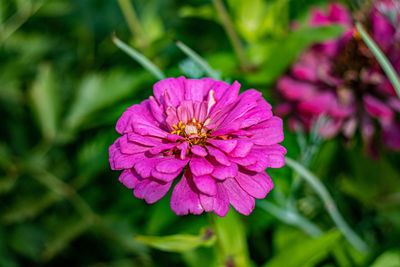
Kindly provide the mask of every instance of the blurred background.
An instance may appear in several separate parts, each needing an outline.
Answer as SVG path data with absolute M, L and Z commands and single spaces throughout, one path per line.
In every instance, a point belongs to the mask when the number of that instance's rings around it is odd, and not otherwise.
M 305 21 L 314 5 L 325 6 L 328 0 L 230 0 L 226 1 L 128 0 L 0 0 L 0 138 L 0 266 L 204 266 L 213 264 L 216 252 L 214 247 L 207 246 L 175 253 L 155 249 L 136 240 L 135 235 L 163 236 L 183 233 L 195 235 L 209 223 L 206 215 L 178 217 L 169 208 L 170 194 L 151 206 L 136 197 L 118 181 L 119 173 L 109 169 L 108 148 L 118 136 L 115 130 L 116 121 L 126 108 L 143 100 L 152 94 L 152 85 L 158 80 L 113 44 L 111 37 L 113 33 L 151 60 L 168 76 L 202 77 L 206 75 L 203 69 L 176 46 L 175 40 L 181 41 L 201 55 L 227 81 L 239 80 L 243 89 L 255 88 L 261 91 L 269 103 L 276 103 L 274 84 L 304 49 L 314 43 L 338 36 L 342 32 L 339 27 L 307 28 L 295 32 L 292 21 Z M 285 130 L 285 146 L 290 157 L 303 162 L 325 185 L 346 222 L 371 249 L 362 254 L 340 234 L 317 194 L 287 167 L 267 171 L 276 185 L 272 193 L 258 202 L 254 212 L 249 217 L 239 216 L 245 228 L 249 256 L 254 266 L 400 266 L 400 158 L 398 153 L 378 146 L 379 157 L 373 158 L 367 155 L 359 136 L 344 143 L 341 137 L 323 140 L 315 136 Z M 356 13 L 364 8 L 367 1 L 348 0 L 341 3 Z M 224 15 L 229 15 L 233 35 L 228 32 Z

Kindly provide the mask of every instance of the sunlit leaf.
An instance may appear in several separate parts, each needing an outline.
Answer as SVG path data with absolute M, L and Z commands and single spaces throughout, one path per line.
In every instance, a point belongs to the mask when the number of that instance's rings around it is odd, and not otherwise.
M 283 38 L 275 39 L 272 41 L 264 43 L 263 46 L 253 47 L 253 51 L 251 51 L 251 55 L 262 64 L 261 69 L 256 73 L 248 75 L 248 79 L 252 82 L 257 83 L 271 83 L 285 71 L 294 60 L 298 57 L 301 52 L 311 44 L 331 39 L 342 33 L 343 28 L 339 26 L 324 26 L 326 27 L 306 28 L 302 28 L 291 33 Z
M 316 264 L 327 255 L 336 244 L 340 241 L 341 235 L 340 231 L 331 231 L 324 234 L 320 237 L 316 239 L 305 239 L 299 242 L 295 243 L 281 251 L 264 265 L 264 267 L 278 267 L 284 266 L 288 267 L 307 266 L 312 266 Z
M 198 235 L 179 234 L 168 236 L 143 236 L 139 235 L 135 237 L 135 239 L 154 248 L 164 251 L 173 252 L 182 252 L 186 251 L 191 250 L 200 246 L 210 246 L 214 244 L 215 240 L 215 236 L 210 229 L 205 229 Z
M 59 97 L 60 91 L 58 83 L 55 79 L 51 65 L 41 65 L 36 79 L 34 83 L 30 92 L 31 97 L 32 101 L 32 108 L 37 119 L 40 128 L 44 136 L 49 139 L 54 139 L 56 134 L 58 125 L 59 113 L 61 105 Z
M 375 260 L 371 266 L 372 267 L 393 267 L 400 266 L 400 251 L 398 250 L 394 250 L 390 251 L 387 251 L 383 253 Z
M 136 71 L 134 75 L 118 70 L 114 70 L 107 73 L 101 73 L 91 74 L 85 77 L 80 84 L 77 90 L 77 94 L 68 113 L 65 123 L 67 128 L 73 130 L 79 127 L 94 114 L 94 112 L 107 107 L 122 99 L 131 95 L 138 90 L 138 86 L 143 80 L 143 79 L 148 77 L 143 71 L 139 72 Z

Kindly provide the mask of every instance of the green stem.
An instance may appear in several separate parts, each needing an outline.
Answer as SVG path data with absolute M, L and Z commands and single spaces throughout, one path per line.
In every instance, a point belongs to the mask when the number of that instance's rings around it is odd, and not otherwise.
M 11 35 L 15 32 L 31 17 L 42 7 L 46 0 L 42 0 L 40 1 L 39 1 L 33 5 L 30 1 L 24 2 L 25 6 L 24 6 L 18 10 L 16 14 L 15 14 L 10 18 L 9 18 L 5 24 L 0 30 L 0 44 L 7 40 Z
M 147 48 L 149 42 L 142 28 L 137 16 L 134 8 L 131 2 L 131 0 L 118 0 L 118 2 L 122 11 L 129 28 L 133 36 L 137 38 L 140 48 L 143 49 Z
M 322 230 L 318 226 L 314 224 L 306 218 L 301 215 L 297 212 L 292 211 L 283 209 L 273 204 L 268 201 L 264 200 L 265 201 L 257 201 L 255 204 L 287 224 L 295 226 L 299 228 L 312 237 L 317 237 L 322 234 Z
M 160 80 L 165 79 L 165 75 L 156 65 L 143 55 L 137 51 L 133 48 L 129 46 L 116 37 L 115 33 L 112 37 L 112 39 L 115 45 L 131 57 L 136 61 L 144 68 L 154 75 L 156 78 Z
M 212 0 L 215 7 L 218 13 L 223 26 L 229 38 L 235 52 L 237 56 L 242 70 L 246 71 L 249 69 L 249 65 L 247 62 L 245 53 L 244 48 L 235 30 L 228 13 L 222 1 L 223 0 Z
M 368 246 L 349 226 L 343 218 L 338 209 L 333 199 L 328 191 L 321 181 L 313 174 L 306 169 L 298 162 L 286 156 L 286 164 L 302 176 L 304 179 L 315 191 L 319 196 L 323 202 L 330 216 L 335 223 L 338 228 L 342 233 L 345 238 L 357 249 L 361 252 L 366 253 L 371 249 Z
M 181 51 L 194 61 L 201 66 L 208 76 L 216 80 L 220 80 L 221 79 L 220 74 L 209 65 L 202 57 L 189 47 L 183 43 L 179 41 L 176 41 L 176 44 Z
M 215 233 L 217 240 L 216 240 L 221 262 L 223 266 L 247 267 L 251 267 L 248 250 L 247 243 L 245 227 L 237 214 L 234 210 L 230 210 L 225 217 L 220 217 L 211 213 L 208 214 L 210 222 Z
M 359 32 L 362 38 L 368 47 L 374 55 L 382 68 L 386 74 L 394 88 L 395 89 L 398 96 L 400 99 L 400 83 L 399 78 L 390 62 L 378 46 L 374 41 L 368 34 L 364 29 L 362 25 L 358 22 L 356 24 L 357 29 Z

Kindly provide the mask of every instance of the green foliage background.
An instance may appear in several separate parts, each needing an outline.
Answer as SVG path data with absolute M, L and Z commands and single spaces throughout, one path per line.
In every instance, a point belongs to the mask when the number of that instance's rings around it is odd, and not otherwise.
M 169 76 L 186 75 L 192 77 L 203 77 L 204 71 L 177 48 L 173 40 L 180 40 L 199 53 L 227 80 L 237 79 L 244 88 L 258 88 L 269 102 L 274 103 L 273 84 L 300 52 L 310 44 L 337 36 L 342 30 L 336 27 L 310 29 L 306 27 L 291 32 L 289 20 L 305 21 L 312 4 L 324 5 L 326 1 L 288 0 L 229 0 L 225 2 L 235 29 L 244 45 L 247 65 L 243 71 L 211 1 L 150 0 L 146 1 L 71 0 L 0 0 L 0 167 L 0 266 L 209 266 L 222 264 L 213 241 L 201 239 L 209 222 L 206 215 L 178 217 L 169 208 L 169 194 L 156 204 L 148 205 L 132 196 L 132 192 L 118 182 L 118 172 L 109 171 L 108 148 L 117 137 L 114 127 L 118 118 L 127 107 L 140 102 L 152 94 L 152 86 L 157 80 L 112 43 L 111 36 L 114 32 L 154 62 Z M 233 230 L 241 228 L 246 235 L 240 241 L 219 236 L 228 249 L 225 256 L 234 257 L 248 247 L 248 255 L 243 254 L 242 264 L 273 266 L 400 266 L 400 156 L 379 147 L 381 158 L 373 160 L 365 156 L 361 140 L 355 139 L 345 145 L 340 138 L 320 142 L 312 158 L 305 162 L 305 151 L 316 143 L 313 138 L 285 131 L 285 145 L 289 156 L 302 162 L 321 179 L 333 197 L 344 219 L 372 249 L 365 255 L 354 249 L 338 231 L 315 192 L 306 184 L 300 182 L 294 195 L 290 193 L 297 178 L 288 167 L 268 171 L 275 184 L 274 191 L 267 196 L 266 205 L 263 199 L 250 216 L 229 215 L 224 221 L 216 222 L 216 229 L 230 226 Z M 134 37 L 120 9 L 128 2 L 134 6 L 141 29 Z M 306 234 L 296 214 L 319 228 L 323 233 L 314 238 Z M 353 10 L 361 8 L 356 1 L 349 1 Z M 156 236 L 178 235 L 162 240 Z

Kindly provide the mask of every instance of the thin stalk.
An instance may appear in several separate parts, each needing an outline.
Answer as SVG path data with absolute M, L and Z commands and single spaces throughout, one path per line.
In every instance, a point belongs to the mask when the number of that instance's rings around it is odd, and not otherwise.
M 137 38 L 139 45 L 141 49 L 145 49 L 148 46 L 149 42 L 141 26 L 134 8 L 131 2 L 131 0 L 118 0 L 121 9 L 129 28 L 133 36 Z
M 209 65 L 206 60 L 205 60 L 197 53 L 189 47 L 180 41 L 176 41 L 176 44 L 178 48 L 190 58 L 194 61 L 201 66 L 208 76 L 216 80 L 220 80 L 221 79 L 220 74 Z
M 9 18 L 0 30 L 0 44 L 7 40 L 11 35 L 15 32 L 31 17 L 42 7 L 46 0 L 41 0 L 34 4 L 34 5 L 29 1 L 26 2 L 24 7 L 17 11 L 13 16 Z
M 374 41 L 364 29 L 362 25 L 358 22 L 356 24 L 357 29 L 365 43 L 374 55 L 382 68 L 386 74 L 395 90 L 399 98 L 400 98 L 400 83 L 399 78 L 390 62 L 378 46 Z
M 249 65 L 247 62 L 244 48 L 235 30 L 231 20 L 227 11 L 222 1 L 223 0 L 212 0 L 213 3 L 218 13 L 223 26 L 229 38 L 235 52 L 238 58 L 241 69 L 245 71 L 249 69 Z
M 313 174 L 296 161 L 286 156 L 286 164 L 303 177 L 303 178 L 315 191 L 319 196 L 323 202 L 330 216 L 336 225 L 343 235 L 355 248 L 361 252 L 366 253 L 370 250 L 369 246 L 351 229 L 342 216 L 339 211 L 333 199 L 328 191 L 321 181 Z
M 156 78 L 160 80 L 165 79 L 165 75 L 156 65 L 143 55 L 139 52 L 133 48 L 129 46 L 116 37 L 115 33 L 112 37 L 112 39 L 115 45 L 127 54 L 136 61 L 144 68 L 154 75 Z
M 319 236 L 322 234 L 322 230 L 316 225 L 298 213 L 283 209 L 269 202 L 269 201 L 264 200 L 262 201 L 257 201 L 256 204 L 258 206 L 287 224 L 298 227 L 310 236 L 314 238 Z

